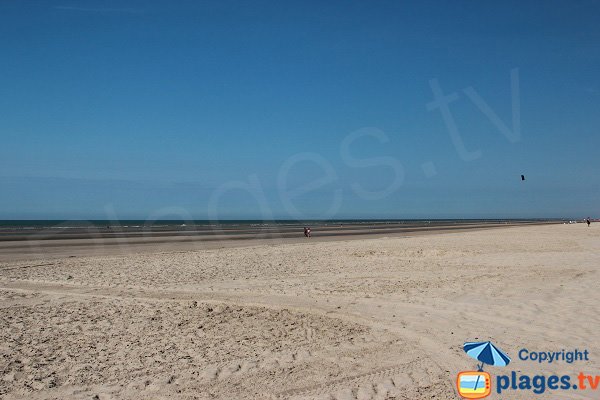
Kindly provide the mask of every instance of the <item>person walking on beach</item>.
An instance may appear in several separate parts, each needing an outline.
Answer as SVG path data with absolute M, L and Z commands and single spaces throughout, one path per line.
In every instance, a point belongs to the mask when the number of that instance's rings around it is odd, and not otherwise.
M 591 221 L 590 223 L 590 219 L 589 216 L 586 220 L 587 226 L 590 227 Z
M 304 233 L 305 237 L 310 238 L 311 236 L 311 231 L 310 227 L 304 227 Z

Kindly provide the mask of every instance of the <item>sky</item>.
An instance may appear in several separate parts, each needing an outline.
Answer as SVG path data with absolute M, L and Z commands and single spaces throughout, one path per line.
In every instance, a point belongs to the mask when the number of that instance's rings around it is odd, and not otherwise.
M 456 1 L 237 1 L 21 1 L 0 1 L 0 219 L 193 219 L 492 218 L 600 217 L 600 25 L 600 3 L 594 1 L 516 1 L 492 2 Z

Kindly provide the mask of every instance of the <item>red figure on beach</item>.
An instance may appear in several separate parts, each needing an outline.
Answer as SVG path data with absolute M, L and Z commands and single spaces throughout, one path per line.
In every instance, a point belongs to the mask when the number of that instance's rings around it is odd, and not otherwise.
M 305 237 L 310 238 L 311 236 L 311 231 L 310 227 L 304 227 L 304 235 Z

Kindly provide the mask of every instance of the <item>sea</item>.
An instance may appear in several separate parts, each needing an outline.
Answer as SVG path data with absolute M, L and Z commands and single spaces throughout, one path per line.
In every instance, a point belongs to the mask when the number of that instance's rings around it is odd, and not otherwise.
M 535 219 L 342 219 L 320 220 L 254 220 L 238 219 L 213 221 L 207 220 L 105 220 L 0 220 L 0 231 L 30 230 L 61 229 L 69 230 L 117 228 L 124 228 L 134 230 L 158 229 L 181 230 L 187 230 L 195 228 L 226 227 L 295 226 L 301 225 L 324 226 L 371 225 L 408 225 L 412 226 L 419 225 L 425 226 L 432 225 L 448 225 L 497 223 L 519 223 L 553 221 L 564 221 L 560 219 L 542 219 Z

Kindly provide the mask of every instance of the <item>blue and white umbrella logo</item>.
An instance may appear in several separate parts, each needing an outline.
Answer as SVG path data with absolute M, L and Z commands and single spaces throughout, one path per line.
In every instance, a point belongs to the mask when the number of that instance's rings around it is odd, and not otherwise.
M 494 366 L 505 366 L 509 364 L 511 360 L 505 353 L 494 345 L 489 341 L 484 342 L 468 342 L 464 344 L 463 349 L 469 356 L 481 362 L 478 370 L 483 371 L 483 365 L 486 364 Z
M 484 342 L 466 342 L 463 346 L 464 351 L 471 357 L 482 363 L 478 366 L 478 370 L 483 372 L 483 365 L 487 364 L 495 366 L 505 366 L 509 364 L 511 360 L 504 352 L 495 346 L 489 341 Z M 477 388 L 481 375 L 478 375 L 474 388 Z

